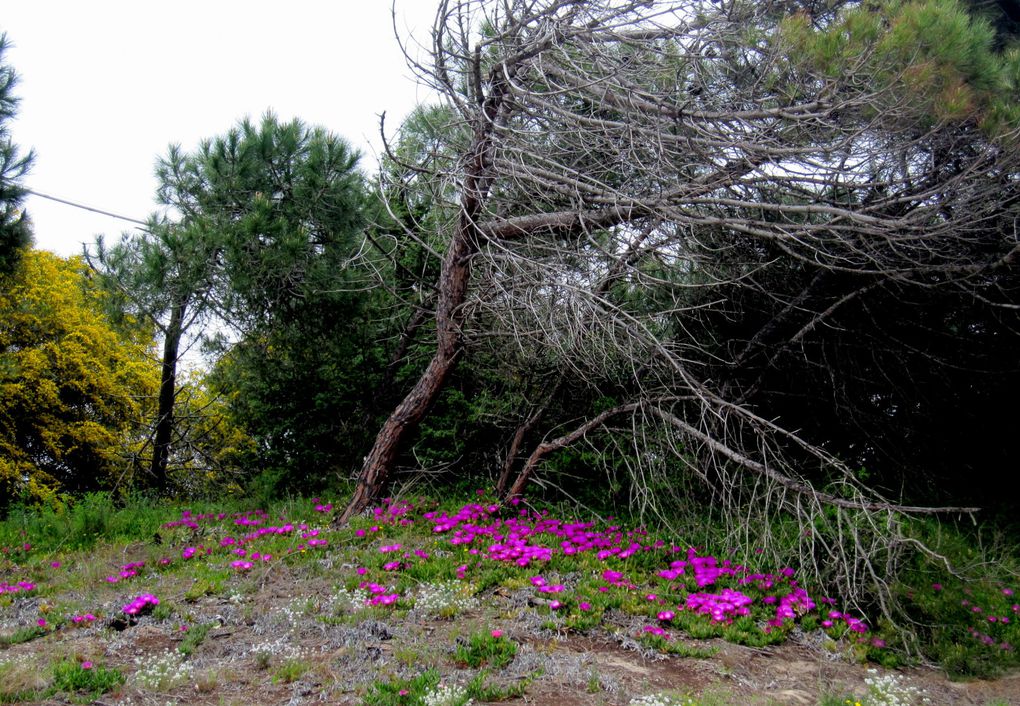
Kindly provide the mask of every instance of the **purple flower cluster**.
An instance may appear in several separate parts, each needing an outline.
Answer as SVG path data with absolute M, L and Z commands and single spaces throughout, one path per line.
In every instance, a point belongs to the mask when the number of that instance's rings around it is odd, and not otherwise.
M 644 633 L 660 637 L 666 640 L 671 640 L 671 635 L 665 629 L 660 626 L 650 625 L 646 625 L 641 629 Z
M 27 592 L 35 590 L 36 585 L 32 583 L 24 581 L 20 581 L 15 584 L 9 584 L 5 582 L 0 582 L 0 595 L 7 593 L 12 594 L 22 592 Z
M 487 550 L 471 549 L 470 553 L 483 555 L 492 560 L 511 562 L 523 567 L 535 562 L 548 561 L 557 553 L 572 555 L 582 552 L 595 552 L 598 558 L 603 560 L 613 557 L 625 559 L 640 551 L 650 551 L 664 546 L 661 542 L 645 545 L 635 539 L 648 534 L 641 530 L 624 532 L 614 525 L 603 531 L 595 531 L 593 522 L 568 522 L 548 517 L 546 513 L 521 509 L 517 517 L 504 520 L 492 517 L 499 509 L 494 505 L 467 504 L 454 514 L 425 512 L 423 518 L 432 522 L 434 534 L 450 533 L 450 543 L 456 545 L 488 542 Z
M 659 623 L 641 628 L 646 635 L 671 639 L 666 629 L 683 612 L 714 624 L 727 625 L 744 616 L 754 615 L 763 621 L 776 611 L 765 632 L 816 609 L 807 591 L 797 585 L 790 567 L 773 574 L 755 573 L 736 563 L 700 552 L 698 548 L 671 545 L 650 538 L 644 529 L 628 530 L 617 525 L 557 519 L 544 512 L 473 502 L 449 513 L 439 511 L 420 513 L 410 502 L 387 502 L 372 510 L 372 525 L 354 529 L 354 537 L 387 536 L 387 526 L 405 526 L 420 522 L 437 537 L 436 541 L 461 547 L 466 555 L 454 574 L 465 581 L 474 568 L 487 561 L 508 562 L 524 568 L 557 558 L 585 553 L 602 564 L 594 575 L 602 580 L 588 590 L 629 594 L 627 606 L 638 600 Z M 259 562 L 273 558 L 256 543 L 266 537 L 281 554 L 328 546 L 333 539 L 328 530 L 312 529 L 306 524 L 273 517 L 261 511 L 231 514 L 195 514 L 184 510 L 180 519 L 164 527 L 196 529 L 215 521 L 227 530 L 207 546 L 178 546 L 182 560 L 219 556 L 236 572 L 250 571 Z M 387 581 L 383 572 L 403 571 L 431 558 L 429 552 L 381 539 L 377 563 L 357 568 L 367 606 L 396 606 L 403 596 L 393 587 L 369 580 Z M 551 574 L 538 568 L 528 572 L 535 591 L 548 599 L 536 601 L 568 616 L 592 611 L 594 606 Z M 125 615 L 135 616 L 151 610 L 160 601 L 151 594 L 142 594 L 123 607 Z M 861 620 L 833 610 L 822 626 L 831 628 L 840 620 L 856 633 L 868 630 Z M 107 579 L 115 582 L 138 575 L 144 561 L 122 565 L 118 574 Z M 662 582 L 652 587 L 643 568 L 650 561 L 669 565 L 656 573 Z M 35 589 L 24 581 L 17 588 L 0 583 L 0 593 Z M 73 624 L 89 623 L 96 619 L 92 614 L 70 617 Z M 333 505 L 314 500 L 316 513 L 332 512 Z M 164 557 L 156 565 L 167 566 L 174 560 Z M 638 555 L 645 557 L 636 562 L 627 560 Z
M 152 594 L 146 593 L 138 596 L 122 608 L 124 613 L 130 616 L 142 614 L 159 604 L 159 599 Z
M 108 583 L 118 583 L 119 581 L 137 576 L 139 570 L 145 566 L 145 562 L 132 562 L 122 566 L 118 574 L 108 576 L 104 579 Z
M 390 522 L 404 526 L 411 524 L 412 520 L 406 516 L 415 508 L 412 504 L 405 501 L 400 501 L 395 503 L 389 498 L 385 498 L 382 505 L 373 509 L 373 514 L 376 520 L 382 522 Z
M 971 636 L 981 642 L 985 645 L 991 647 L 997 646 L 1004 651 L 1011 651 L 1013 648 L 1011 644 L 1005 641 L 1000 641 L 990 635 L 978 630 L 973 627 L 968 627 L 968 631 Z
M 371 596 L 365 600 L 365 605 L 370 606 L 386 606 L 394 604 L 399 600 L 400 595 L 388 588 L 379 584 L 371 582 L 362 582 L 359 587 L 366 590 Z
M 1004 651 L 1012 651 L 1015 647 L 1006 638 L 1015 633 L 1010 629 L 1020 613 L 1020 604 L 1008 604 L 1015 592 L 1011 587 L 1000 587 L 994 591 L 999 596 L 986 596 L 984 605 L 977 605 L 972 588 L 966 587 L 961 591 L 970 598 L 960 599 L 960 606 L 973 615 L 974 625 L 968 626 L 967 630 L 971 637 L 988 647 L 992 647 Z M 932 590 L 937 593 L 945 589 L 941 584 L 932 584 Z
M 694 581 L 698 588 L 704 588 L 717 582 L 721 577 L 740 576 L 745 570 L 743 566 L 733 564 L 730 560 L 725 560 L 720 564 L 717 558 L 713 556 L 700 556 L 695 548 L 689 548 L 687 552 L 688 560 L 675 560 L 670 563 L 670 568 L 659 571 L 657 575 L 662 578 L 669 580 L 675 580 L 687 574 L 687 569 L 690 568 Z
M 788 594 L 778 599 L 778 605 L 776 609 L 776 617 L 770 624 L 777 627 L 782 625 L 783 621 L 787 619 L 794 619 L 799 616 L 814 609 L 816 605 L 811 599 L 806 591 L 802 588 L 797 587 Z M 854 629 L 858 632 L 863 632 L 867 630 L 863 623 L 846 615 L 847 620 L 855 620 L 856 626 L 864 630 Z
M 708 615 L 713 623 L 729 623 L 736 617 L 750 615 L 750 606 L 753 602 L 752 598 L 736 590 L 726 588 L 718 593 L 693 593 L 688 595 L 684 609 L 695 613 Z

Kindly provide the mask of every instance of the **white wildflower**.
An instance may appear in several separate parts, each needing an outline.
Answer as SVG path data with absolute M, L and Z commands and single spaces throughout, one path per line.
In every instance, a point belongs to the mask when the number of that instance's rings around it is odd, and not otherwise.
M 921 689 L 905 683 L 904 678 L 895 674 L 879 675 L 876 669 L 869 669 L 865 682 L 868 688 L 867 703 L 871 706 L 914 706 L 918 704 L 927 704 L 931 702 Z
M 660 693 L 641 696 L 628 701 L 628 706 L 696 706 L 696 702 L 692 699 L 688 698 L 677 698 L 664 693 Z
M 471 584 L 466 585 L 455 581 L 423 584 L 418 590 L 414 598 L 414 610 L 423 614 L 449 618 L 454 616 L 461 612 L 473 609 L 478 605 L 478 601 L 472 596 L 475 589 Z
M 474 702 L 467 697 L 466 689 L 457 685 L 439 685 L 425 694 L 423 698 L 423 702 L 424 706 L 468 706 Z
M 167 691 L 186 682 L 190 681 L 192 674 L 192 665 L 188 662 L 184 661 L 184 657 L 175 651 L 165 650 L 162 654 L 146 659 L 138 658 L 134 661 L 139 667 L 133 677 L 139 687 L 154 691 Z

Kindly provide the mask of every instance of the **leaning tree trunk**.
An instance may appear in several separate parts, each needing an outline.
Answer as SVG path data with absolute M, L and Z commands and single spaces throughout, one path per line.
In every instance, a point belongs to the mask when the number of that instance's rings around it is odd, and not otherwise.
M 437 349 L 425 372 L 388 418 L 378 433 L 374 444 L 363 465 L 352 499 L 337 521 L 340 525 L 380 497 L 407 436 L 412 433 L 439 395 L 462 348 L 463 305 L 470 276 L 470 257 L 477 249 L 477 241 L 471 217 L 464 215 L 460 220 L 456 234 L 444 259 L 440 277 L 439 296 L 436 313 L 437 333 Z
M 176 371 L 179 355 L 179 348 L 187 305 L 186 300 L 174 303 L 171 312 L 171 317 L 165 333 L 157 414 L 153 442 L 153 454 L 150 467 L 150 473 L 159 495 L 165 493 L 167 485 L 167 470 L 174 423 L 174 406 L 176 394 Z
M 463 347 L 462 326 L 464 319 L 464 308 L 471 272 L 471 259 L 478 251 L 482 235 L 477 224 L 493 181 L 494 132 L 512 81 L 519 67 L 504 64 L 491 69 L 488 94 L 483 100 L 480 85 L 478 89 L 479 105 L 471 148 L 465 161 L 464 179 L 461 185 L 460 214 L 442 265 L 437 291 L 436 318 L 437 342 L 436 352 L 422 376 L 382 426 L 362 467 L 352 499 L 335 522 L 342 524 L 380 498 L 405 441 L 418 425 L 438 397 Z M 475 70 L 481 71 L 481 56 L 473 58 Z

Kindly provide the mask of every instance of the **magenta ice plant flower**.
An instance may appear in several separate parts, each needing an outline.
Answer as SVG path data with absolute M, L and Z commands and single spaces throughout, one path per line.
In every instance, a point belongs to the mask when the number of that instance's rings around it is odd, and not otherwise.
M 642 628 L 643 632 L 660 637 L 668 641 L 671 637 L 669 633 L 666 630 L 659 626 L 646 625 Z
M 386 593 L 376 595 L 366 600 L 366 605 L 373 606 L 378 606 L 382 605 L 384 606 L 391 605 L 397 602 L 400 596 L 396 593 L 384 594 Z
M 146 611 L 160 602 L 158 598 L 152 594 L 146 593 L 138 596 L 122 608 L 123 612 L 130 616 L 134 616 Z

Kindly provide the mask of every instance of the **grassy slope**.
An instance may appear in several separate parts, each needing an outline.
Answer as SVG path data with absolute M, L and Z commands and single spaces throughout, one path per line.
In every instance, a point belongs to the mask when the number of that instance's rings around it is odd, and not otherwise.
M 299 696 L 342 703 L 417 704 L 443 686 L 479 701 L 627 704 L 640 697 L 669 692 L 676 703 L 839 702 L 907 688 L 911 680 L 931 694 L 955 692 L 931 674 L 880 683 L 855 663 L 865 657 L 892 660 L 873 632 L 855 632 L 861 623 L 797 585 L 795 568 L 739 567 L 634 530 L 511 508 L 499 511 L 479 503 L 438 508 L 428 501 L 384 507 L 339 531 L 328 527 L 333 509 L 308 501 L 281 505 L 270 514 L 195 507 L 191 512 L 139 502 L 113 514 L 102 498 L 91 498 L 66 516 L 23 514 L 0 525 L 0 697 L 0 701 L 28 703 L 65 693 L 85 702 L 106 691 L 140 703 L 164 703 L 166 694 L 190 703 L 277 703 Z M 991 583 L 959 589 L 929 587 L 915 602 L 931 615 L 959 612 L 968 662 L 1008 668 L 1015 653 L 1002 647 L 1016 631 L 1010 588 Z M 994 703 L 1000 692 L 1011 698 L 1012 681 L 1004 681 L 975 696 L 972 703 Z M 813 666 L 784 678 L 774 656 Z M 125 607 L 146 594 L 158 600 L 139 603 L 138 615 L 125 614 Z

